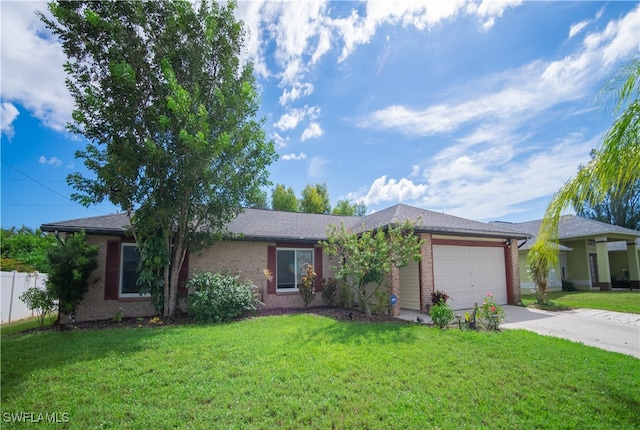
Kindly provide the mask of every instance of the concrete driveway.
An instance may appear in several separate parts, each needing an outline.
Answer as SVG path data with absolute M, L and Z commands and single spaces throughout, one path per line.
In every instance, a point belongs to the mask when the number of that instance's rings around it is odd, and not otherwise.
M 640 315 L 608 311 L 585 309 L 577 309 L 566 311 L 553 312 L 514 306 L 504 306 L 506 317 L 501 327 L 526 329 L 540 334 L 558 337 L 607 350 L 631 355 L 640 359 Z
M 500 327 L 506 329 L 523 329 L 535 332 L 540 334 L 562 338 L 611 351 L 618 352 L 640 358 L 640 315 L 607 311 L 584 309 L 554 312 L 515 306 L 503 305 L 506 317 Z M 431 322 L 429 315 L 403 309 L 399 318 L 416 321 L 418 316 L 425 322 Z M 455 315 L 462 315 L 472 310 L 456 310 Z

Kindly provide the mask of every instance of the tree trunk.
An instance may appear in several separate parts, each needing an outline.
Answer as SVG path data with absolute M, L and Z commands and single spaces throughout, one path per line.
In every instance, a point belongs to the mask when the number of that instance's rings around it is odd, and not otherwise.
M 186 252 L 183 246 L 177 246 L 175 253 L 172 257 L 172 263 L 170 273 L 170 281 L 169 296 L 165 295 L 165 309 L 168 309 L 168 316 L 174 316 L 177 308 L 178 286 L 179 277 L 182 266 L 184 262 Z M 168 301 L 168 307 L 166 306 Z

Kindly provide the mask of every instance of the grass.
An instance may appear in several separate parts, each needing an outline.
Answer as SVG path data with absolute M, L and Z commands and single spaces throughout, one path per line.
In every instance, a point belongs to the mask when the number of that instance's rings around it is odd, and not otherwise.
M 547 300 L 551 302 L 551 306 L 544 308 L 550 310 L 560 310 L 570 308 L 584 308 L 608 310 L 613 311 L 640 314 L 640 291 L 584 291 L 566 292 L 551 292 L 547 294 Z M 522 295 L 522 301 L 525 306 L 529 306 L 536 303 L 535 295 Z
M 252 318 L 224 325 L 118 329 L 95 331 L 50 332 L 2 337 L 2 413 L 15 413 L 21 411 L 68 414 L 68 428 L 250 428 L 277 429 L 318 428 L 494 428 L 517 429 L 544 428 L 640 428 L 640 372 L 639 359 L 525 331 L 483 332 L 435 329 L 417 325 L 352 323 L 306 314 Z
M 0 332 L 2 336 L 10 334 L 16 333 L 35 328 L 39 327 L 39 322 L 37 317 L 31 317 L 33 318 L 22 319 L 18 321 L 7 323 L 2 324 L 0 327 Z M 53 324 L 57 317 L 57 313 L 46 317 L 44 322 L 44 326 L 49 326 Z

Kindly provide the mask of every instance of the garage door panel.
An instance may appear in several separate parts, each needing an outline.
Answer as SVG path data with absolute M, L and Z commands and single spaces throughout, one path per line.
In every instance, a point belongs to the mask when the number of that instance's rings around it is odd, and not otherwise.
M 497 303 L 505 304 L 507 300 L 506 293 L 506 276 L 504 250 L 500 247 L 487 247 L 444 245 L 433 245 L 434 275 L 434 288 L 445 292 L 453 299 L 449 302 L 454 309 L 465 309 L 472 308 L 475 303 L 481 304 L 484 297 L 488 294 L 493 295 Z

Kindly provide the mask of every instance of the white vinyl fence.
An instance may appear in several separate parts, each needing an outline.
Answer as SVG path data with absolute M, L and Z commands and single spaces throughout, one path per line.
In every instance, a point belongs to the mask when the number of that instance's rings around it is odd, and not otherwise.
M 35 316 L 35 313 L 28 309 L 25 303 L 19 299 L 20 295 L 29 288 L 34 287 L 44 289 L 47 275 L 36 272 L 32 273 L 6 272 L 1 272 L 1 311 L 0 318 L 2 323 L 14 321 L 28 317 Z

